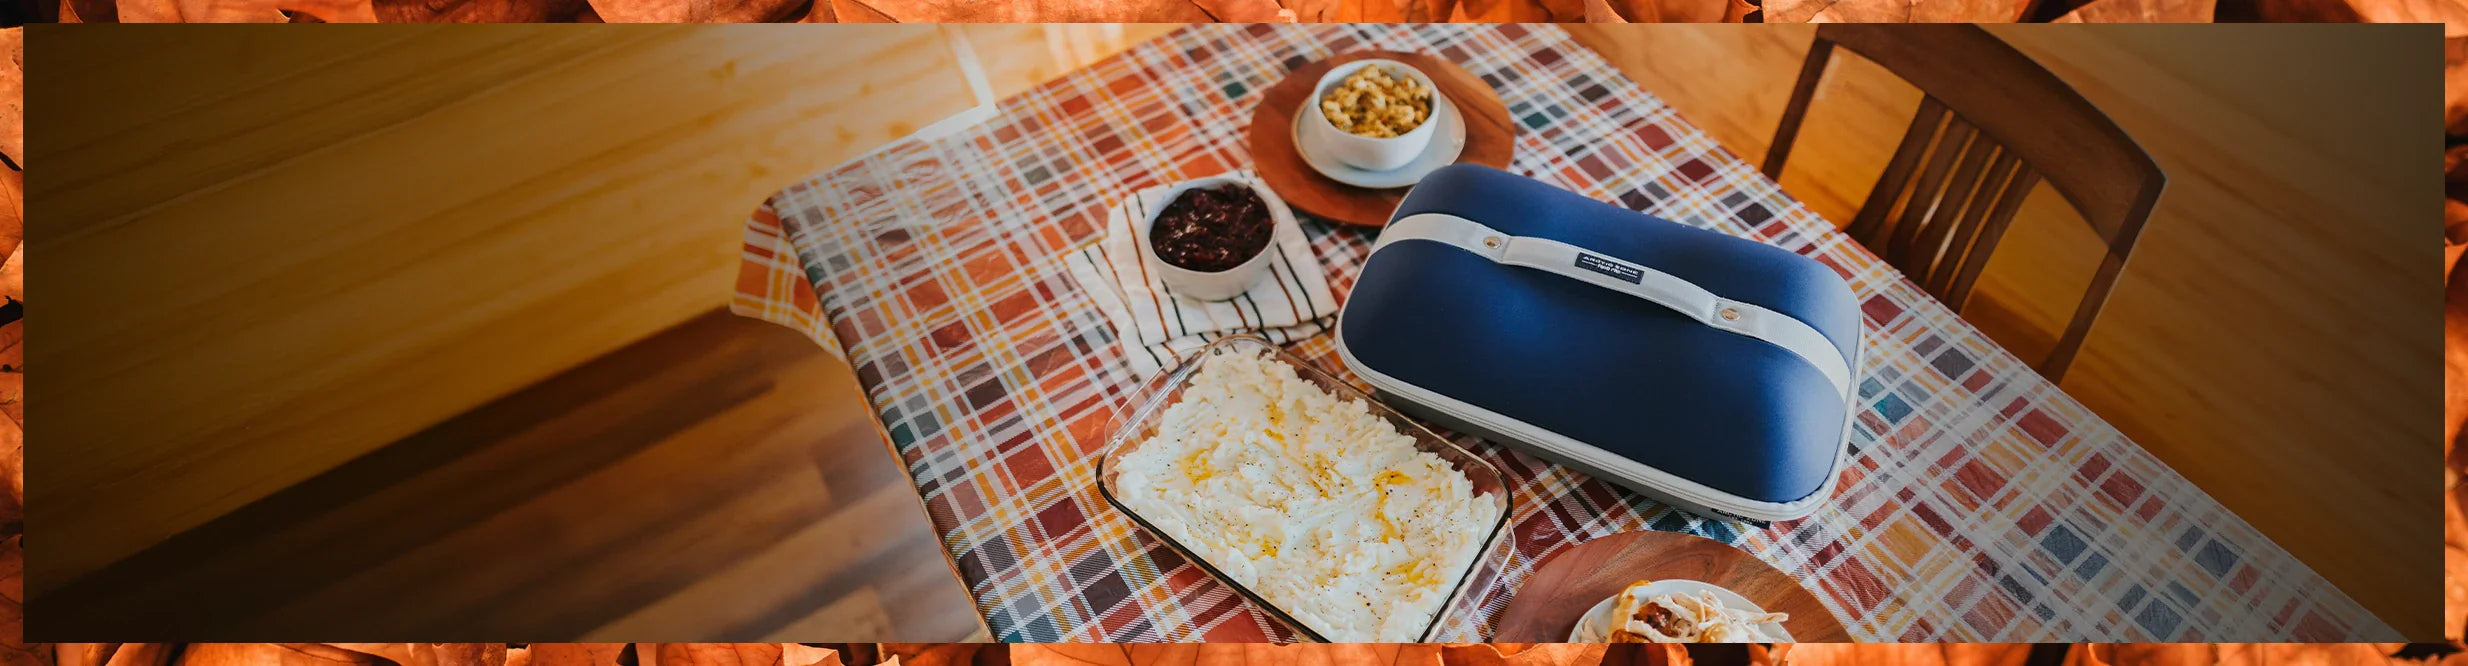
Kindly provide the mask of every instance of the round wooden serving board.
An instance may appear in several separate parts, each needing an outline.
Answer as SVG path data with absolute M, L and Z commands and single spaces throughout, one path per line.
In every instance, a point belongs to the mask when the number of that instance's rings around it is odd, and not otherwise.
M 1365 51 L 1342 54 L 1301 66 L 1263 92 L 1248 129 L 1249 148 L 1257 175 L 1289 205 L 1323 218 L 1354 225 L 1383 227 L 1409 187 L 1370 189 L 1341 184 L 1317 173 L 1302 159 L 1294 142 L 1295 116 L 1319 79 L 1334 66 L 1366 58 L 1384 58 L 1405 63 L 1430 76 L 1442 96 L 1452 102 L 1466 124 L 1466 145 L 1457 162 L 1481 164 L 1505 169 L 1512 158 L 1515 132 L 1504 103 L 1488 85 L 1459 66 L 1430 55 L 1388 51 Z
M 1672 532 L 1643 531 L 1620 533 L 1579 544 L 1539 563 L 1501 617 L 1493 642 L 1565 642 L 1580 616 L 1602 601 L 1640 580 L 1690 579 L 1725 587 L 1768 611 L 1790 614 L 1783 627 L 1799 642 L 1847 642 L 1853 640 L 1844 627 L 1813 593 L 1799 585 L 1795 579 L 1741 550 L 1711 539 Z

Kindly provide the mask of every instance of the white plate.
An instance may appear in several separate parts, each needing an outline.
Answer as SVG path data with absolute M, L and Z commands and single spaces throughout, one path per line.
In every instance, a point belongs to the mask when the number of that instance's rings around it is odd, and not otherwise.
M 1654 581 L 1640 590 L 1643 595 L 1683 594 L 1692 595 L 1701 591 L 1712 593 L 1720 603 L 1729 608 L 1756 613 L 1765 613 L 1758 605 L 1725 588 L 1696 580 L 1671 579 Z M 1572 643 L 1607 642 L 1610 632 L 1609 621 L 1619 594 L 1615 593 L 1588 610 L 1572 629 L 1568 641 Z M 1780 623 L 1764 623 L 1757 628 L 1772 642 L 1796 642 Z
M 1435 134 L 1422 153 L 1403 167 L 1386 171 L 1370 171 L 1349 166 L 1318 152 L 1313 145 L 1300 139 L 1299 125 L 1309 113 L 1296 112 L 1296 130 L 1292 132 L 1299 155 L 1316 172 L 1338 182 L 1359 187 L 1378 189 L 1412 186 L 1432 171 L 1455 162 L 1462 153 L 1466 143 L 1466 128 L 1463 120 L 1451 101 L 1442 96 L 1431 120 L 1436 123 Z

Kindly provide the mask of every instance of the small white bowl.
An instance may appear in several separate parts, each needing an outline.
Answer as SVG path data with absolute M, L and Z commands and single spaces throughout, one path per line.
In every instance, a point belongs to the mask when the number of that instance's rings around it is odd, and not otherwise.
M 1337 129 L 1326 117 L 1320 106 L 1327 93 L 1347 77 L 1366 67 L 1380 66 L 1392 75 L 1406 75 L 1432 90 L 1434 116 L 1439 113 L 1441 95 L 1436 85 L 1422 72 L 1401 62 L 1383 59 L 1364 59 L 1335 66 L 1317 82 L 1303 112 L 1307 116 L 1301 124 L 1297 140 L 1311 143 L 1311 147 L 1349 166 L 1372 171 L 1386 171 L 1405 166 L 1423 153 L 1435 133 L 1436 117 L 1430 118 L 1403 135 L 1383 138 L 1363 136 Z
M 1274 192 L 1265 187 L 1230 174 L 1220 174 L 1176 183 L 1152 208 L 1140 225 L 1139 250 L 1157 270 L 1167 287 L 1176 294 L 1210 301 L 1231 299 L 1245 292 L 1267 275 L 1270 269 L 1269 258 L 1285 229 L 1295 224 L 1290 209 Z M 1246 186 L 1260 197 L 1271 216 L 1272 234 L 1268 242 L 1252 257 L 1236 267 L 1224 271 L 1206 272 L 1177 267 L 1157 256 L 1152 241 L 1152 231 L 1159 215 L 1185 192 L 1194 189 L 1219 187 L 1226 184 Z

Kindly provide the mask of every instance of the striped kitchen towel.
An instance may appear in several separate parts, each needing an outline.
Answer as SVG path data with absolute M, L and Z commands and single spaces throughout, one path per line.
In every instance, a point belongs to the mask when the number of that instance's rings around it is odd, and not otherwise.
M 1269 275 L 1243 294 L 1226 301 L 1203 301 L 1175 294 L 1158 281 L 1155 256 L 1135 232 L 1134 222 L 1145 220 L 1149 210 L 1169 203 L 1162 199 L 1172 185 L 1143 189 L 1114 207 L 1108 214 L 1106 233 L 1101 239 L 1071 254 L 1067 260 L 1072 276 L 1093 299 L 1114 328 L 1133 369 L 1141 377 L 1152 376 L 1221 336 L 1253 331 L 1281 345 L 1319 333 L 1339 308 L 1326 282 L 1326 276 L 1301 229 L 1291 221 L 1281 223 L 1275 231 Z M 1247 169 L 1235 174 L 1256 183 L 1256 176 Z

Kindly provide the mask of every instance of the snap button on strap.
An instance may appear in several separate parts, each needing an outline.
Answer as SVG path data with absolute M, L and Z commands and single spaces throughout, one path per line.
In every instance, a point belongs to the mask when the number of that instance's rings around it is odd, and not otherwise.
M 1419 213 L 1392 221 L 1373 244 L 1371 255 L 1390 244 L 1413 240 L 1434 241 L 1474 253 L 1501 264 L 1540 270 L 1651 301 L 1710 327 L 1773 344 L 1804 360 L 1834 385 L 1838 394 L 1850 397 L 1856 368 L 1833 343 L 1810 325 L 1786 314 L 1751 303 L 1727 299 L 1676 276 L 1549 238 L 1508 235 L 1469 219 L 1441 213 Z

